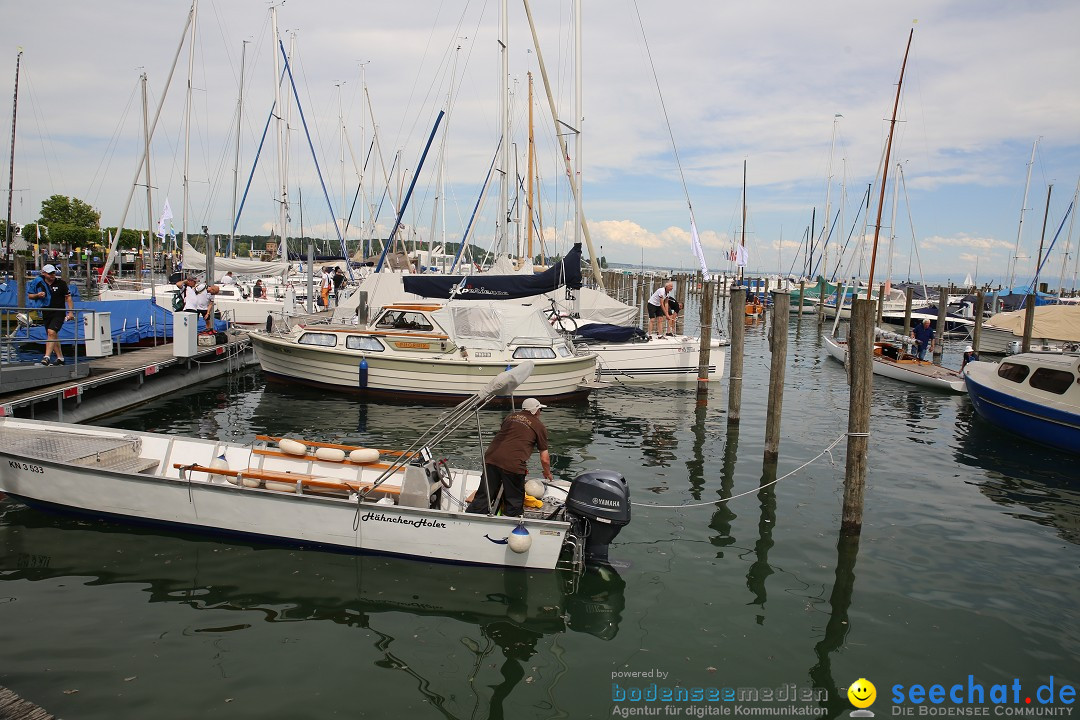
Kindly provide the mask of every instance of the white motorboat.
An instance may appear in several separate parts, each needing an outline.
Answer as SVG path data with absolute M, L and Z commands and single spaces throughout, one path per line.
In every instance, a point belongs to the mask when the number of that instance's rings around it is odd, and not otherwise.
M 202 532 L 252 536 L 260 540 L 402 555 L 424 559 L 487 565 L 553 569 L 563 563 L 579 570 L 586 559 L 606 560 L 609 543 L 630 519 L 629 493 L 625 479 L 616 472 L 601 470 L 581 474 L 573 481 L 528 481 L 527 490 L 538 502 L 521 518 L 465 513 L 466 500 L 485 480 L 479 471 L 449 468 L 433 459 L 431 451 L 495 397 L 513 390 L 532 371 L 530 362 L 502 373 L 479 392 L 446 413 L 410 447 L 396 452 L 263 437 L 248 445 L 202 439 L 0 417 L 0 491 L 28 504 L 144 523 L 163 524 Z
M 1031 349 L 1052 348 L 1061 348 L 1069 345 L 1080 346 L 1080 306 L 1067 304 L 1036 306 L 1033 319 Z M 986 353 L 1004 355 L 1019 347 L 1023 340 L 1026 309 L 994 314 L 982 324 L 978 351 Z
M 962 373 L 934 364 L 928 361 L 921 361 L 915 356 L 906 352 L 902 336 L 893 336 L 893 340 L 883 340 L 875 341 L 874 346 L 872 368 L 874 374 L 905 382 L 948 392 L 963 393 L 965 389 Z M 847 341 L 828 336 L 822 336 L 826 350 L 831 357 L 846 365 L 847 359 Z
M 403 303 L 386 306 L 367 327 L 345 324 L 305 324 L 282 331 L 255 331 L 249 335 L 262 368 L 270 379 L 399 398 L 453 399 L 471 395 L 508 367 L 531 359 L 536 368 L 520 389 L 520 394 L 544 400 L 571 399 L 587 395 L 596 385 L 596 354 L 577 354 L 536 309 L 502 301 L 460 301 L 448 305 Z
M 621 328 L 597 324 L 582 324 L 574 330 L 574 351 L 595 353 L 597 360 L 597 377 L 615 383 L 696 382 L 699 374 L 700 338 L 683 335 L 649 336 L 639 330 L 635 333 L 618 333 Z M 726 355 L 720 340 L 710 340 L 708 379 L 717 380 L 723 377 Z

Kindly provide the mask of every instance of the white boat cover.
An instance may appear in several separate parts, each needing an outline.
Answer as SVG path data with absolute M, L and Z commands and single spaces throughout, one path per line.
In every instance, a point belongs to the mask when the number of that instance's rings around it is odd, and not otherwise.
M 1035 307 L 1032 333 L 1033 337 L 1069 342 L 1080 342 L 1080 306 L 1070 305 L 1044 305 Z M 995 314 L 986 321 L 986 325 L 1010 331 L 1017 337 L 1023 337 L 1026 309 Z
M 214 268 L 215 274 L 220 275 L 230 271 L 237 275 L 280 275 L 289 270 L 289 263 L 283 260 L 270 262 L 250 259 L 215 257 L 214 262 Z M 206 270 L 206 256 L 193 248 L 189 243 L 185 242 L 183 246 L 183 266 L 185 270 Z

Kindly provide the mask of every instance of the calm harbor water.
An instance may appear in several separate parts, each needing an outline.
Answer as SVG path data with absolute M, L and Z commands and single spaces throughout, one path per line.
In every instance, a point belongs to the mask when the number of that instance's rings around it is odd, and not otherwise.
M 558 477 L 601 467 L 622 471 L 632 486 L 633 519 L 611 550 L 617 569 L 591 572 L 575 584 L 566 574 L 513 572 L 273 547 L 52 515 L 0 500 L 0 684 L 63 718 L 321 718 L 325 717 L 566 718 L 605 717 L 633 705 L 684 718 L 735 706 L 788 707 L 790 702 L 620 702 L 618 693 L 650 688 L 748 688 L 815 693 L 816 701 L 794 703 L 823 718 L 850 712 L 845 689 L 860 677 L 877 685 L 876 715 L 894 714 L 893 686 L 969 683 L 1020 684 L 1030 696 L 1040 684 L 1080 684 L 1080 635 L 1076 609 L 1080 532 L 1077 460 L 1019 441 L 979 421 L 966 397 L 943 395 L 875 377 L 865 525 L 859 542 L 838 542 L 845 445 L 788 476 L 835 441 L 846 429 L 847 391 L 842 366 L 825 356 L 812 319 L 791 323 L 778 484 L 762 490 L 762 462 L 769 359 L 764 325 L 748 326 L 742 421 L 735 431 L 727 427 L 727 379 L 711 388 L 707 403 L 696 403 L 693 388 L 625 387 L 599 392 L 582 404 L 545 410 Z M 401 446 L 436 420 L 440 408 L 368 403 L 307 389 L 265 385 L 256 369 L 100 422 L 112 426 L 248 441 L 261 432 L 377 446 Z M 475 442 L 465 433 L 442 449 L 457 464 L 477 466 Z M 485 429 L 497 427 L 502 411 L 483 412 Z M 946 354 L 946 364 L 958 367 L 959 344 Z

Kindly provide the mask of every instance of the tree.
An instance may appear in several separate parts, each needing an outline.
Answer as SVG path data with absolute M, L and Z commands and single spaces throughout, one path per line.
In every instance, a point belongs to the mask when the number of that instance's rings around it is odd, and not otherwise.
M 60 195 L 53 195 L 42 202 L 39 223 L 49 227 L 64 225 L 95 230 L 99 228 L 101 214 L 88 204 L 81 200 Z

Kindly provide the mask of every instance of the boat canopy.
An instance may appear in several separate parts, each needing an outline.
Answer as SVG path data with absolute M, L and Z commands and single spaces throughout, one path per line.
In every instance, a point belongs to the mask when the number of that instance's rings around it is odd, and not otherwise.
M 289 263 L 283 260 L 279 261 L 267 262 L 259 260 L 236 258 L 214 257 L 214 273 L 220 275 L 230 271 L 238 275 L 281 275 L 288 271 Z M 193 248 L 190 244 L 185 242 L 183 246 L 183 270 L 206 270 L 206 256 Z
M 423 297 L 434 298 L 472 300 L 500 300 L 524 298 L 553 291 L 565 285 L 573 290 L 582 286 L 581 265 L 581 243 L 574 245 L 563 259 L 542 272 L 530 275 L 526 274 L 428 275 L 410 275 L 403 278 L 404 291 Z
M 1035 307 L 1032 337 L 1047 338 L 1067 342 L 1080 342 L 1080 307 L 1067 305 L 1046 305 Z M 1025 309 L 995 314 L 986 321 L 985 325 L 1008 330 L 1018 337 L 1022 337 L 1024 333 Z
M 561 338 L 540 311 L 534 307 L 483 301 L 479 302 L 454 302 L 433 312 L 432 316 L 447 332 L 457 345 L 473 349 L 503 349 L 512 342 L 523 343 L 533 339 L 546 346 Z

